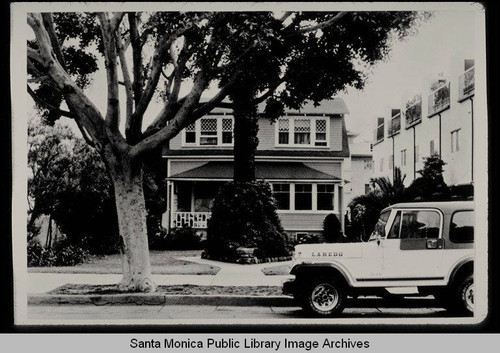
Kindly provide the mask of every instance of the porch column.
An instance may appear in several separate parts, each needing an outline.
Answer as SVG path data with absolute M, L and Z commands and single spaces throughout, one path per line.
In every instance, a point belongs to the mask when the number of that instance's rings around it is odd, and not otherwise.
M 339 189 L 340 191 L 339 185 L 340 184 L 336 183 L 334 185 L 334 211 L 338 211 L 336 212 L 340 213 L 340 206 L 339 199 L 340 201 L 339 194 Z M 340 214 L 339 216 L 341 216 Z

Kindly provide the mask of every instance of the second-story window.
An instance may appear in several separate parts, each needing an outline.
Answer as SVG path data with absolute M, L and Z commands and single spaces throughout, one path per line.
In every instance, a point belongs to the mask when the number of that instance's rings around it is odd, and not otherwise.
M 200 120 L 200 145 L 217 145 L 217 118 L 205 118 Z
M 297 119 L 296 121 L 295 119 L 294 130 L 294 143 L 297 145 L 310 145 L 311 143 L 311 121 L 308 119 Z
M 230 118 L 226 118 L 222 119 L 222 143 L 225 144 L 232 144 L 233 142 L 233 120 Z
M 326 147 L 330 144 L 328 143 L 329 135 L 329 129 L 328 118 L 320 117 L 284 117 L 279 119 L 276 125 L 277 133 L 277 146 L 315 147 Z
M 218 117 L 205 117 L 198 120 L 184 129 L 183 136 L 183 144 L 186 146 L 229 146 L 233 144 L 233 131 L 234 121 L 232 117 L 216 118 Z
M 279 119 L 278 124 L 278 144 L 284 145 L 288 145 L 289 143 L 289 134 L 290 128 L 289 130 L 290 121 L 287 119 Z
M 195 144 L 196 142 L 196 127 L 195 123 L 192 124 L 185 128 L 185 143 L 188 144 Z

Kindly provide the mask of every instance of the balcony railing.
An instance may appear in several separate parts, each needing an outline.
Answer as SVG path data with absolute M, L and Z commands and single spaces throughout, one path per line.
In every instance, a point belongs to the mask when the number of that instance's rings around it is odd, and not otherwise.
M 388 131 L 388 135 L 389 137 L 398 133 L 399 133 L 401 126 L 401 115 L 399 112 L 398 114 L 392 117 L 389 123 Z
M 473 66 L 466 71 L 459 77 L 459 96 L 458 100 L 459 102 L 464 100 L 474 95 L 475 87 L 475 71 Z
M 430 117 L 435 115 L 445 110 L 450 107 L 450 82 L 444 84 L 438 88 L 429 95 L 428 104 L 428 116 Z
M 422 117 L 422 105 L 421 96 L 420 98 L 410 105 L 411 104 L 407 103 L 406 108 L 405 116 L 406 124 L 406 128 L 408 128 L 416 124 L 421 121 Z
M 384 138 L 384 124 L 380 124 L 375 130 L 374 133 L 374 137 L 375 143 L 382 141 Z
M 171 223 L 171 228 L 180 228 L 184 226 L 188 226 L 192 228 L 205 229 L 207 228 L 207 223 L 211 216 L 211 212 L 173 212 Z

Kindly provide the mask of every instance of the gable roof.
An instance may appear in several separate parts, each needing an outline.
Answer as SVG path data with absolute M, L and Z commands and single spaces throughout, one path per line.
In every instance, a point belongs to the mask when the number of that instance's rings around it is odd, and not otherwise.
M 300 109 L 285 109 L 285 114 L 315 114 L 324 115 L 322 114 L 330 115 L 349 114 L 346 104 L 342 98 L 333 98 L 329 100 L 324 100 L 319 103 L 318 106 L 314 106 L 314 103 L 310 101 L 305 102 Z M 226 108 L 214 108 L 209 114 L 232 113 L 232 109 Z M 258 104 L 258 112 L 263 113 L 266 106 L 265 102 Z
M 257 162 L 255 166 L 256 179 L 275 180 L 322 180 L 327 181 L 342 180 L 335 176 L 319 171 L 299 162 Z M 234 172 L 234 163 L 225 161 L 211 161 L 199 167 L 194 168 L 171 176 L 167 179 L 171 180 L 180 179 L 209 179 L 232 180 Z

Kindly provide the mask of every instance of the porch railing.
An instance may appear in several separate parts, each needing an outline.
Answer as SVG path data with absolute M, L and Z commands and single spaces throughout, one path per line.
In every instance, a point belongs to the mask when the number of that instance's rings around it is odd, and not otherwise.
M 180 228 L 184 226 L 188 226 L 193 228 L 206 229 L 208 220 L 211 216 L 211 212 L 173 212 L 172 216 L 171 225 L 172 228 Z

